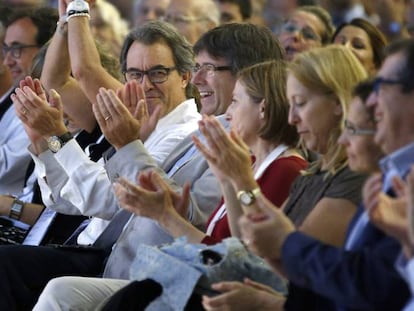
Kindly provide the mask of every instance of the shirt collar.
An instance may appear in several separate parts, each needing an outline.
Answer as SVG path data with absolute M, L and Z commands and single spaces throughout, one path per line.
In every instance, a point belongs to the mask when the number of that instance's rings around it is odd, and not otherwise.
M 392 173 L 396 174 L 402 178 L 409 172 L 410 168 L 413 163 L 414 155 L 414 142 L 401 148 L 395 151 L 389 155 L 380 160 L 380 166 L 384 174 L 388 175 Z
M 197 113 L 197 106 L 194 99 L 192 98 L 186 100 L 173 109 L 173 110 L 166 115 L 164 117 L 160 118 L 156 126 L 156 130 L 159 130 L 169 126 L 169 125 L 177 123 L 177 119 L 178 120 L 186 121 L 184 116 L 188 115 L 189 114 L 184 112 L 187 110 L 194 110 L 194 113 Z

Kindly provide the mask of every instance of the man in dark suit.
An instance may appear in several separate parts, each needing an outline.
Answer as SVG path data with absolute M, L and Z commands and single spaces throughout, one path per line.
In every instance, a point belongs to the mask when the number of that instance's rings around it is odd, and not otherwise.
M 286 217 L 279 210 L 264 222 L 257 222 L 246 216 L 241 222 L 244 238 L 251 248 L 264 257 L 276 268 L 280 266 L 293 286 L 284 305 L 284 310 L 401 310 L 408 299 L 410 294 L 407 286 L 394 267 L 394 262 L 400 251 L 399 243 L 378 229 L 370 222 L 366 210 L 361 206 L 349 228 L 345 246 L 341 249 L 327 245 L 296 230 Z M 414 99 L 414 40 L 411 39 L 392 43 L 386 50 L 386 57 L 382 66 L 373 82 L 373 90 L 366 104 L 374 109 L 377 128 L 375 136 L 375 141 L 386 155 L 380 162 L 382 173 L 382 191 L 392 195 L 391 179 L 396 175 L 404 180 L 414 161 L 414 144 L 412 140 L 414 133 L 414 107 L 412 103 Z M 364 201 L 368 210 L 378 201 L 373 199 L 372 190 L 366 192 L 372 194 L 369 200 L 366 195 Z M 266 237 L 266 245 L 260 243 L 260 236 L 273 229 L 271 235 Z M 266 210 L 267 203 L 258 198 L 258 205 L 262 204 Z

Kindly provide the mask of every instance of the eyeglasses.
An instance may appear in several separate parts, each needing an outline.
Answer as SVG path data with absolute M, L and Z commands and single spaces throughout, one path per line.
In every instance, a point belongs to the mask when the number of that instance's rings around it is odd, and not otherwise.
M 207 63 L 200 65 L 201 64 L 197 64 L 191 68 L 194 75 L 195 74 L 201 71 L 210 77 L 214 76 L 216 71 L 223 71 L 230 70 L 233 68 L 230 66 L 216 66 L 212 64 L 208 63 Z
M 209 20 L 208 19 L 207 17 L 195 17 L 180 15 L 175 16 L 169 15 L 162 17 L 162 20 L 172 24 L 188 24 L 194 22 L 205 20 Z
M 299 32 L 304 40 L 309 41 L 321 41 L 321 38 L 309 27 L 300 28 L 299 26 L 293 23 L 289 22 L 288 22 L 284 24 L 283 23 L 282 30 L 283 31 L 287 33 L 292 34 L 296 32 Z
M 144 75 L 147 75 L 151 83 L 162 83 L 166 81 L 167 81 L 168 77 L 171 72 L 171 71 L 176 70 L 176 67 L 157 67 L 153 68 L 149 69 L 151 70 L 144 71 L 133 68 L 128 69 L 124 72 L 123 73 L 125 76 L 126 80 L 130 81 L 131 80 L 136 80 L 140 83 L 142 83 Z
M 32 45 L 18 44 L 14 44 L 10 46 L 6 45 L 8 44 L 3 43 L 2 47 L 2 51 L 3 57 L 6 57 L 7 53 L 10 52 L 11 57 L 15 58 L 13 59 L 18 59 L 21 57 L 22 51 L 23 49 L 39 47 L 39 45 Z
M 404 85 L 405 83 L 405 81 L 401 80 L 396 80 L 383 78 L 381 77 L 376 77 L 372 82 L 372 88 L 375 93 L 378 94 L 379 90 L 380 90 L 381 84 L 385 84 L 396 85 L 401 84 L 399 85 Z
M 353 124 L 351 123 L 347 120 L 345 120 L 344 123 L 344 129 L 348 135 L 353 136 L 369 135 L 373 135 L 375 134 L 375 130 L 373 129 L 362 129 L 357 127 Z

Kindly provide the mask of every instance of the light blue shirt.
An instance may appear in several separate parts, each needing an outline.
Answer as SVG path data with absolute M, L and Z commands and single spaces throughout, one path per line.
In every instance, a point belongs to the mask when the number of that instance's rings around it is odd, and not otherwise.
M 394 176 L 398 176 L 404 179 L 410 170 L 411 167 L 414 163 L 414 143 L 412 143 L 397 150 L 384 158 L 380 162 L 380 166 L 383 173 L 383 186 L 382 191 L 387 192 L 392 189 L 392 185 L 391 181 Z M 366 211 L 364 211 L 359 218 L 356 223 L 354 227 L 350 233 L 345 245 L 345 249 L 350 250 L 358 239 L 361 234 L 368 223 L 369 219 L 368 215 Z

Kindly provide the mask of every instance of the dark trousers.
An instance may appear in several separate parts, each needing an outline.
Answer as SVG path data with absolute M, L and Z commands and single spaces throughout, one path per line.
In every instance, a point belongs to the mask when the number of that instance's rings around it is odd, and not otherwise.
M 34 305 L 37 301 L 39 295 L 50 279 L 61 276 L 68 276 L 72 275 L 83 276 L 96 276 L 102 273 L 105 256 L 102 250 L 91 248 L 64 248 L 44 246 L 39 247 L 18 245 L 19 246 L 8 246 L 0 246 L 0 310 L 31 310 Z
M 151 279 L 146 279 L 142 281 L 134 281 L 121 289 L 113 295 L 102 309 L 102 311 L 144 311 L 147 306 L 154 300 L 162 294 L 162 286 L 157 282 Z M 203 311 L 204 309 L 201 303 L 201 295 L 193 293 L 183 311 Z

